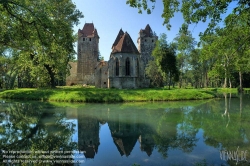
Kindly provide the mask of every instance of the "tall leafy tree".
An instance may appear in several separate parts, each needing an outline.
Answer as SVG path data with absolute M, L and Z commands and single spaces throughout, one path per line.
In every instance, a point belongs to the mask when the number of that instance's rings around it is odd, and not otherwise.
M 178 80 L 177 77 L 179 73 L 177 68 L 176 53 L 175 51 L 176 47 L 174 44 L 169 45 L 167 42 L 167 38 L 166 34 L 161 34 L 159 40 L 157 41 L 155 49 L 153 51 L 153 55 L 157 65 L 158 65 L 162 72 L 163 76 L 166 76 L 164 77 L 168 78 L 169 88 L 170 90 L 170 85 L 173 79 L 176 81 Z
M 190 60 L 189 62 L 191 66 L 191 71 L 193 76 L 192 85 L 194 85 L 195 88 L 201 87 L 202 69 L 202 63 L 201 63 L 199 58 L 201 53 L 200 49 L 195 49 L 191 51 L 190 56 Z
M 250 29 L 245 20 L 247 19 L 240 18 L 232 25 L 230 17 L 234 17 L 233 12 L 225 21 L 225 26 L 222 28 L 216 28 L 214 32 L 206 35 L 201 38 L 202 47 L 202 51 L 205 55 L 201 58 L 212 61 L 210 64 L 210 70 L 209 72 L 212 77 L 216 76 L 224 79 L 223 87 L 228 87 L 227 83 L 229 82 L 229 86 L 232 87 L 233 73 L 238 72 L 239 74 L 239 82 L 238 86 L 240 91 L 242 90 L 242 74 L 249 72 L 249 54 L 250 34 L 249 36 Z
M 146 75 L 150 78 L 150 82 L 151 86 L 156 87 L 162 87 L 164 84 L 164 79 L 163 74 L 159 66 L 157 65 L 155 60 L 150 60 L 146 68 L 145 69 Z
M 191 52 L 194 48 L 196 44 L 196 42 L 192 36 L 191 32 L 188 29 L 188 24 L 183 24 L 179 31 L 176 38 L 174 39 L 177 45 L 178 57 L 177 55 L 178 63 L 179 67 L 181 71 L 180 76 L 180 83 L 179 85 L 181 89 L 182 85 L 183 79 L 185 73 L 189 68 L 189 64 L 188 62 L 190 58 L 190 54 Z
M 13 0 L 9 1 L 0 1 L 0 17 L 1 21 L 0 26 L 1 30 L 0 35 L 0 46 L 4 46 L 15 50 L 19 52 L 19 61 L 18 65 L 21 71 L 31 70 L 34 79 L 38 79 L 40 74 L 49 79 L 48 80 L 51 87 L 55 87 L 55 77 L 61 72 L 66 73 L 68 61 L 72 58 L 74 51 L 73 44 L 75 40 L 75 37 L 73 33 L 73 25 L 78 24 L 79 18 L 83 17 L 80 11 L 76 10 L 76 6 L 69 0 L 61 0 L 63 1 L 53 0 L 36 1 L 26 0 Z

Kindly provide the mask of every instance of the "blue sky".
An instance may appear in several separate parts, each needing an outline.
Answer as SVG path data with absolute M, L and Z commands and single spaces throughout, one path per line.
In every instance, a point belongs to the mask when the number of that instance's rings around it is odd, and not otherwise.
M 84 17 L 80 20 L 80 24 L 74 28 L 77 33 L 78 29 L 82 29 L 85 23 L 94 23 L 94 25 L 97 30 L 100 37 L 99 45 L 99 49 L 101 54 L 105 60 L 108 60 L 111 52 L 111 47 L 120 29 L 121 28 L 129 33 L 135 44 L 137 47 L 137 40 L 140 29 L 144 29 L 147 24 L 151 25 L 152 30 L 159 36 L 160 33 L 167 33 L 168 41 L 170 42 L 175 38 L 183 22 L 182 13 L 177 13 L 174 18 L 171 19 L 171 25 L 172 27 L 170 31 L 167 30 L 166 26 L 163 25 L 163 19 L 161 15 L 163 11 L 163 5 L 161 0 L 157 0 L 154 11 L 149 15 L 143 10 L 143 14 L 139 14 L 137 8 L 133 8 L 126 4 L 126 0 L 73 0 L 79 10 L 83 13 Z M 189 29 L 194 37 L 198 42 L 199 38 L 199 33 L 204 31 L 207 27 L 207 23 L 201 23 L 197 24 L 190 25 Z

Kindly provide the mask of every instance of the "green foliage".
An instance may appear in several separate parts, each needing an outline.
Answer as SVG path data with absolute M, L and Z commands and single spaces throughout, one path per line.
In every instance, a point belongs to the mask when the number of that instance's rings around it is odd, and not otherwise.
M 48 104 L 42 103 L 31 103 L 33 102 L 25 103 L 26 102 L 19 103 L 12 103 L 5 107 L 1 107 L 2 110 L 0 120 L 4 122 L 2 126 L 0 131 L 1 137 L 0 141 L 1 149 L 9 151 L 31 151 L 31 153 L 26 153 L 27 157 L 32 160 L 32 157 L 39 155 L 34 151 L 44 151 L 63 150 L 72 151 L 77 149 L 76 142 L 72 142 L 71 139 L 72 134 L 75 132 L 74 128 L 74 124 L 70 122 L 65 122 L 66 110 L 47 110 L 52 107 Z M 30 165 L 24 163 L 21 165 Z
M 150 60 L 152 61 L 149 61 L 147 66 L 145 70 L 146 74 L 150 79 L 150 83 L 152 87 L 162 87 L 164 86 L 163 82 L 164 84 L 164 78 L 160 69 L 159 66 L 158 67 L 155 60 Z
M 249 57 L 250 55 L 250 27 L 250 2 L 243 0 L 234 1 L 230 0 L 215 1 L 213 0 L 204 1 L 192 0 L 194 1 L 184 0 L 180 3 L 178 0 L 166 0 L 162 1 L 164 8 L 162 15 L 165 24 L 169 30 L 171 26 L 169 20 L 174 17 L 175 13 L 180 12 L 183 14 L 184 22 L 175 40 L 177 47 L 177 62 L 180 69 L 179 80 L 179 87 L 184 87 L 190 83 L 196 87 L 235 87 L 239 85 L 241 92 L 243 88 L 244 74 L 250 73 L 249 69 L 250 65 Z M 189 23 L 207 22 L 209 23 L 206 31 L 200 34 L 201 40 L 198 46 L 203 46 L 198 53 L 195 49 L 196 43 L 188 28 Z M 146 1 L 136 0 L 127 0 L 127 4 L 133 7 L 138 8 L 141 14 L 142 7 L 143 5 L 143 10 L 151 10 L 150 6 L 154 7 L 156 2 L 155 0 Z M 153 6 L 149 4 L 153 2 Z M 222 22 L 224 25 L 220 26 Z
M 177 47 L 177 63 L 180 70 L 179 79 L 180 80 L 179 85 L 180 89 L 182 87 L 183 81 L 188 75 L 186 74 L 189 69 L 190 71 L 190 55 L 192 51 L 195 47 L 196 46 L 196 42 L 191 33 L 188 29 L 188 25 L 187 24 L 183 24 L 179 31 L 176 38 L 174 39 L 176 47 Z
M 163 24 L 169 29 L 171 28 L 170 19 L 174 17 L 177 12 L 181 12 L 183 15 L 184 21 L 188 24 L 201 22 L 205 22 L 209 19 L 209 24 L 207 29 L 205 33 L 206 34 L 212 31 L 217 25 L 217 24 L 221 22 L 224 17 L 224 15 L 227 11 L 231 9 L 229 6 L 234 4 L 234 8 L 231 10 L 235 13 L 234 17 L 226 16 L 225 19 L 230 18 L 230 23 L 234 23 L 240 18 L 246 18 L 246 23 L 250 26 L 249 11 L 250 5 L 248 1 L 242 0 L 238 0 L 236 5 L 235 1 L 229 0 L 222 0 L 218 1 L 210 0 L 205 1 L 193 0 L 192 1 L 188 0 L 182 0 L 181 3 L 177 0 L 164 0 L 162 1 L 164 8 L 162 15 L 162 18 L 164 18 Z M 143 10 L 151 11 L 147 13 L 150 14 L 152 9 L 155 7 L 156 0 L 152 0 L 148 1 L 144 0 L 128 0 L 125 2 L 131 6 L 131 7 L 138 8 L 140 14 L 143 6 Z M 243 16 L 248 14 L 248 17 Z M 152 3 L 150 6 L 150 2 Z
M 167 38 L 166 34 L 161 34 L 159 39 L 156 44 L 156 46 L 152 53 L 155 61 L 155 64 L 150 63 L 152 64 L 150 65 L 154 65 L 155 69 L 158 68 L 158 73 L 161 73 L 162 77 L 168 78 L 169 88 L 170 90 L 170 85 L 172 82 L 173 78 L 174 78 L 176 82 L 178 77 L 179 72 L 178 72 L 176 59 L 175 52 L 175 45 L 171 44 L 169 46 L 167 42 Z M 155 77 L 154 75 L 153 78 Z
M 73 102 L 96 102 L 100 103 L 107 102 L 111 103 L 114 102 L 132 102 L 137 101 L 135 102 L 146 101 L 165 101 L 186 100 L 194 100 L 207 99 L 217 97 L 221 97 L 221 95 L 215 91 L 208 89 L 199 89 L 201 90 L 193 89 L 175 89 L 167 90 L 162 88 L 158 89 L 125 89 L 121 90 L 117 89 L 104 89 L 76 87 L 77 88 L 67 87 L 62 88 L 50 89 L 22 89 L 8 90 L 0 92 L 0 98 L 12 99 L 31 100 L 50 101 Z
M 249 56 L 250 56 L 249 51 L 249 46 L 250 42 L 249 37 L 250 28 L 246 23 L 247 18 L 246 17 L 246 13 L 241 15 L 237 21 L 232 22 L 232 18 L 236 17 L 235 13 L 231 13 L 225 20 L 225 27 L 221 28 L 217 27 L 214 32 L 204 36 L 201 38 L 202 50 L 202 56 L 201 60 L 209 62 L 210 70 L 208 73 L 211 78 L 214 82 L 219 82 L 218 78 L 224 79 L 223 87 L 228 87 L 228 81 L 231 88 L 232 80 L 235 80 L 234 76 L 233 76 L 235 72 L 239 73 L 239 82 L 235 86 L 239 85 L 242 90 L 242 74 L 249 72 L 249 63 L 250 65 Z
M 19 1 L 0 1 L 0 17 L 1 21 L 0 26 L 1 30 L 0 35 L 0 46 L 4 46 L 10 50 L 12 50 L 9 53 L 15 52 L 15 54 L 10 54 L 16 62 L 15 69 L 18 73 L 18 75 L 26 75 L 26 71 L 30 73 L 30 78 L 29 82 L 32 84 L 38 79 L 49 84 L 54 88 L 57 75 L 66 75 L 67 71 L 67 65 L 69 60 L 72 59 L 74 52 L 73 44 L 75 40 L 75 36 L 73 33 L 73 25 L 78 24 L 79 18 L 83 17 L 80 11 L 76 10 L 76 6 L 69 0 L 60 1 L 54 0 L 37 1 L 25 0 Z

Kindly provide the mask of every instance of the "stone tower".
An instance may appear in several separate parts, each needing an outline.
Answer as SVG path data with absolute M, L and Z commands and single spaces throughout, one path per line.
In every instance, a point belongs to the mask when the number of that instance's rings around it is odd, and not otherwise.
M 144 64 L 144 68 L 145 68 L 149 61 L 152 60 L 153 60 L 152 53 L 152 52 L 155 47 L 156 42 L 158 39 L 158 37 L 153 32 L 148 23 L 145 28 L 146 29 L 141 29 L 139 33 L 139 36 L 137 40 L 138 46 L 138 51 L 140 52 L 142 60 L 143 60 Z
M 78 58 L 77 67 L 77 76 L 78 84 L 89 84 L 94 85 L 94 78 L 95 68 L 97 64 L 99 57 L 99 36 L 97 31 L 95 28 L 93 23 L 85 23 L 85 24 L 82 30 L 78 29 L 78 41 L 77 60 Z

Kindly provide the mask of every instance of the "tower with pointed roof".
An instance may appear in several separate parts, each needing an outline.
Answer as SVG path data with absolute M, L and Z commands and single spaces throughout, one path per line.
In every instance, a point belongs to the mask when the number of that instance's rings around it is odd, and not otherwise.
M 78 29 L 78 38 L 77 63 L 77 74 L 78 84 L 94 84 L 94 80 L 95 66 L 97 65 L 99 57 L 99 36 L 97 31 L 93 23 L 85 23 L 85 24 L 82 30 Z
M 145 68 L 149 61 L 152 60 L 153 60 L 152 53 L 153 49 L 155 48 L 156 42 L 158 39 L 158 38 L 155 33 L 154 33 L 148 23 L 145 28 L 146 29 L 141 29 L 139 33 L 139 36 L 137 40 L 138 46 L 138 51 L 140 52 L 142 59 L 144 63 L 144 68 Z

